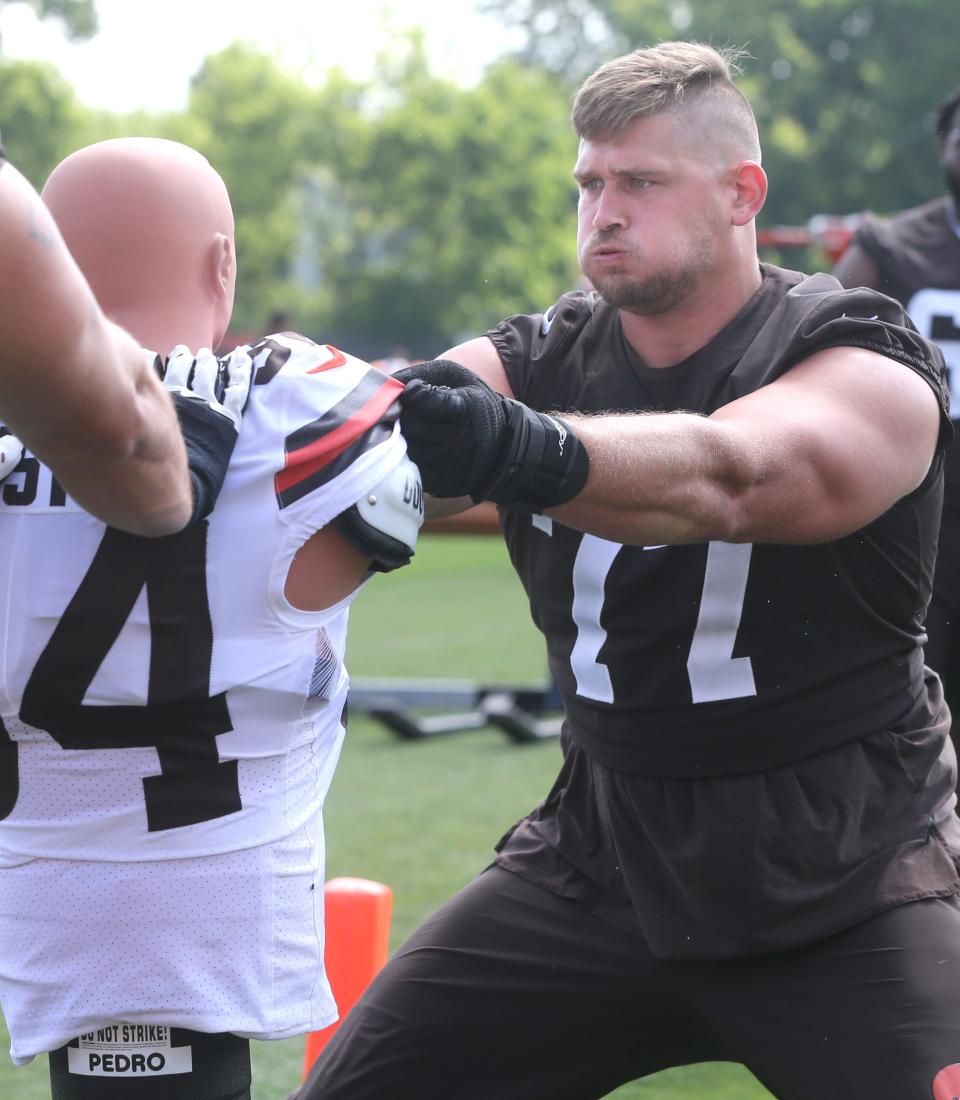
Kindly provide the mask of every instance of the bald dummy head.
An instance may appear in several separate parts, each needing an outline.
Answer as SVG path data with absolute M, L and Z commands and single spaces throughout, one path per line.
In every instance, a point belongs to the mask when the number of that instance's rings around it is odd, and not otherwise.
M 120 138 L 97 143 L 71 154 L 55 168 L 41 192 L 70 250 L 90 284 L 105 314 L 132 333 L 143 346 L 163 354 L 179 342 L 193 348 L 218 346 L 226 330 L 232 310 L 236 274 L 233 213 L 224 182 L 202 155 L 182 143 L 150 138 Z

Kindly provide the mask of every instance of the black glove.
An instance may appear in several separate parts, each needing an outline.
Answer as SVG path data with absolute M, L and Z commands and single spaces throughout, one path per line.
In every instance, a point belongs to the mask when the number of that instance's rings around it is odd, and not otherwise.
M 501 505 L 537 512 L 563 503 L 578 494 L 586 482 L 589 466 L 588 454 L 568 424 L 497 393 L 469 370 L 452 361 L 437 360 L 398 370 L 393 376 L 407 385 L 401 399 L 400 425 L 411 457 L 420 469 L 425 491 L 436 497 L 470 496 L 474 501 L 489 500 Z
M 238 348 L 219 361 L 209 349 L 202 349 L 195 355 L 183 345 L 177 345 L 164 362 L 157 356 L 157 369 L 174 403 L 186 448 L 193 493 L 194 508 L 189 522 L 193 523 L 206 517 L 212 509 L 223 483 L 238 435 L 243 410 L 249 397 L 253 374 L 253 364 L 246 348 Z

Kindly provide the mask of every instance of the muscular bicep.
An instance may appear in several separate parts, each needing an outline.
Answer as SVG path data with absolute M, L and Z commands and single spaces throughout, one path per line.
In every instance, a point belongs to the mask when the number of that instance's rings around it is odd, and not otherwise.
M 923 481 L 934 457 L 940 426 L 940 409 L 932 388 L 910 368 L 864 349 L 836 348 L 811 356 L 774 383 L 720 409 L 710 419 L 727 436 L 732 453 L 746 455 L 749 472 L 735 501 L 735 541 L 814 542 L 840 537 L 871 522 Z

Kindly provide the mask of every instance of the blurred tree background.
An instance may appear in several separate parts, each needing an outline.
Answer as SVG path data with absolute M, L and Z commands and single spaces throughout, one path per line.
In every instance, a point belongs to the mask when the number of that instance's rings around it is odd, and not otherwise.
M 605 58 L 664 39 L 687 38 L 746 49 L 740 84 L 756 109 L 772 191 L 759 224 L 804 226 L 817 214 L 889 213 L 942 192 L 932 120 L 937 102 L 960 81 L 954 35 L 960 25 L 958 0 L 761 0 L 747 7 L 737 0 L 478 0 L 478 5 L 497 16 L 518 46 L 491 65 L 475 85 L 465 88 L 432 72 L 421 34 L 400 37 L 364 82 L 331 68 L 319 87 L 249 46 L 233 45 L 208 58 L 194 78 L 187 108 L 181 113 L 116 115 L 86 108 L 52 67 L 0 57 L 0 119 L 11 160 L 39 187 L 62 156 L 91 141 L 126 134 L 147 134 L 185 141 L 202 151 L 224 176 L 234 200 L 241 274 L 233 327 L 245 334 L 289 326 L 371 358 L 400 349 L 426 357 L 512 313 L 542 308 L 575 283 L 573 158 L 576 144 L 568 123 L 571 97 L 582 77 Z M 81 38 L 96 32 L 96 0 L 28 0 L 40 16 L 61 20 L 69 36 Z M 826 264 L 816 253 L 802 261 Z M 800 267 L 796 255 L 778 258 Z
M 764 224 L 802 224 L 815 213 L 888 212 L 923 201 L 942 191 L 933 132 L 936 103 L 960 83 L 953 35 L 960 31 L 960 5 L 951 0 L 765 0 L 749 5 L 732 0 L 482 0 L 482 6 L 526 33 L 518 59 L 565 76 L 575 84 L 601 61 L 639 46 L 677 37 L 744 48 L 748 53 L 739 82 L 757 114 L 771 190 L 764 213 Z
M 95 4 L 95 0 L 0 0 L 0 9 L 16 2 L 25 3 L 41 19 L 54 18 L 60 22 L 68 38 L 73 41 L 80 41 L 89 38 L 98 31 L 98 22 Z

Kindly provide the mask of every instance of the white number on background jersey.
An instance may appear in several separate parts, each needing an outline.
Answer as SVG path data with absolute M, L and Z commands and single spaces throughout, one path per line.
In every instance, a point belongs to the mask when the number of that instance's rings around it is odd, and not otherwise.
M 919 291 L 912 297 L 906 308 L 908 313 L 920 332 L 939 346 L 945 358 L 950 393 L 951 415 L 954 419 L 960 417 L 960 291 L 935 288 L 928 288 Z
M 697 622 L 686 663 L 694 704 L 757 695 L 750 657 L 733 657 L 733 651 L 742 613 L 752 550 L 752 545 L 710 542 Z M 584 533 L 574 562 L 572 616 L 577 632 L 570 660 L 579 696 L 612 704 L 614 696 L 609 670 L 598 658 L 608 635 L 601 624 L 607 576 L 623 545 Z M 533 516 L 534 526 L 552 536 L 552 522 L 544 516 Z

